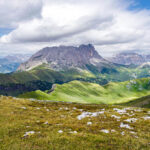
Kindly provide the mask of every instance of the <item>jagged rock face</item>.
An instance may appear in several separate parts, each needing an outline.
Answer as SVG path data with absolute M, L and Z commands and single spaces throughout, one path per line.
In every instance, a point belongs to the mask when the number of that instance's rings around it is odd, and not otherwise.
M 67 46 L 51 47 L 47 47 L 41 50 L 35 54 L 25 63 L 21 64 L 18 70 L 22 70 L 22 71 L 26 70 L 26 71 L 31 69 L 35 67 L 44 63 L 48 64 L 48 65 L 51 69 L 58 70 L 63 70 L 67 69 L 74 68 L 86 69 L 86 65 L 89 64 L 93 65 L 99 68 L 100 70 L 103 66 L 107 66 L 111 67 L 112 64 L 107 61 L 100 56 L 97 52 L 93 46 L 94 45 L 88 44 L 90 45 L 80 45 L 79 47 Z
M 110 59 L 113 63 L 115 63 L 125 65 L 133 65 L 131 64 L 136 65 L 140 65 L 144 63 L 145 61 L 146 63 L 146 58 L 145 60 L 144 56 L 141 55 L 136 53 L 120 53 L 118 54 L 114 57 Z

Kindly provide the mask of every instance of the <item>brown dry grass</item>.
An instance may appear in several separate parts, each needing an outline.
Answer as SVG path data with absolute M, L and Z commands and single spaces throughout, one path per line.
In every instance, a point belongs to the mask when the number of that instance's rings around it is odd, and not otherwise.
M 135 115 L 131 117 L 126 114 L 121 115 L 112 109 L 117 108 L 123 109 L 123 107 L 116 106 L 102 105 L 95 105 L 64 103 L 54 103 L 50 102 L 46 103 L 42 102 L 34 102 L 27 100 L 20 99 L 16 99 L 11 97 L 1 97 L 0 100 L 0 150 L 54 150 L 92 150 L 96 149 L 101 150 L 105 149 L 112 150 L 125 150 L 150 149 L 150 121 L 142 119 L 141 117 L 149 115 L 149 109 L 141 109 L 141 111 L 136 111 L 137 107 L 132 110 L 127 110 L 127 113 Z M 105 108 L 104 114 L 101 114 L 96 117 L 87 117 L 81 120 L 77 120 L 77 116 L 84 112 L 97 112 L 102 111 L 103 108 Z M 120 122 L 130 125 L 133 129 L 120 128 Z M 128 123 L 124 121 L 129 118 L 137 118 L 138 120 L 134 123 Z M 25 137 L 22 136 L 29 131 L 35 131 L 35 134 Z M 114 118 L 110 117 L 113 115 L 120 116 L 121 118 L 119 122 Z M 107 129 L 111 133 L 104 133 L 100 131 L 103 129 Z M 72 131 L 77 131 L 77 134 L 69 133 Z M 87 125 L 87 122 L 92 122 L 92 125 Z M 63 133 L 58 133 L 59 129 L 63 131 Z M 120 134 L 124 131 L 125 135 Z M 48 125 L 43 123 L 48 122 Z M 110 131 L 115 130 L 115 133 Z M 133 130 L 135 134 L 131 133 Z M 25 107 L 26 109 L 22 108 Z

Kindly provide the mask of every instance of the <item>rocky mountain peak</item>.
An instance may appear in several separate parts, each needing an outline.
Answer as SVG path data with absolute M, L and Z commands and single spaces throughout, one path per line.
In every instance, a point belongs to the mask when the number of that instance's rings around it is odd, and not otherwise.
M 36 53 L 26 62 L 20 65 L 19 69 L 17 70 L 23 70 L 21 71 L 29 70 L 35 67 L 44 63 L 46 63 L 49 67 L 50 68 L 56 70 L 63 70 L 67 69 L 74 68 L 86 69 L 86 66 L 89 65 L 93 65 L 99 68 L 99 69 L 106 64 L 107 66 L 111 64 L 110 63 L 100 56 L 92 44 L 87 44 L 89 45 L 80 45 L 79 47 L 69 46 L 48 47 L 44 48 Z

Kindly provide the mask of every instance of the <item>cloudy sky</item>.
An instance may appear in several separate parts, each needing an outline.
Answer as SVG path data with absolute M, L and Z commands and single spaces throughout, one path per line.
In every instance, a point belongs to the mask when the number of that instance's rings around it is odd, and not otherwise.
M 63 45 L 73 45 L 77 46 L 81 44 L 85 44 L 92 43 L 101 54 L 107 56 L 113 54 L 117 52 L 127 50 L 132 51 L 136 51 L 146 52 L 150 51 L 150 4 L 149 0 L 0 0 L 0 56 L 5 55 L 17 53 L 32 53 L 46 46 Z

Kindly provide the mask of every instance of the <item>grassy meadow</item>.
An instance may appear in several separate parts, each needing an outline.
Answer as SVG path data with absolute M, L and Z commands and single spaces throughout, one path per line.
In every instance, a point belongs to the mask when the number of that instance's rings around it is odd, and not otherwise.
M 135 108 L 123 107 L 119 106 L 107 105 L 81 104 L 70 103 L 54 102 L 40 102 L 1 96 L 0 99 L 0 149 L 3 150 L 44 150 L 96 150 L 105 150 L 150 150 L 150 119 L 149 121 L 150 109 Z

